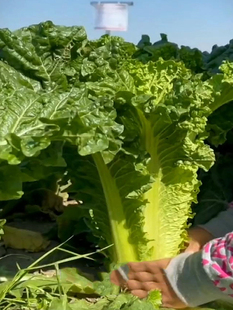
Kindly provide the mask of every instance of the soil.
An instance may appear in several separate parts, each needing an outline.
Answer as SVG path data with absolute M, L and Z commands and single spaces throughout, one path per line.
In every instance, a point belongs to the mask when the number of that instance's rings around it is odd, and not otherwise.
M 10 248 L 5 248 L 4 243 L 0 241 L 0 281 L 6 277 L 7 278 L 15 275 L 18 270 L 17 264 L 21 269 L 26 268 L 46 253 L 53 248 L 58 246 L 60 242 L 52 240 L 50 244 L 46 250 L 38 253 L 29 253 L 23 250 L 19 250 Z M 16 220 L 6 224 L 17 228 L 29 230 L 42 233 L 42 234 L 46 233 L 53 227 L 54 223 L 44 221 L 44 222 L 20 220 Z M 91 268 L 86 264 L 84 260 L 77 260 L 64 264 L 60 266 L 62 268 L 67 267 L 71 267 L 76 268 L 84 275 L 91 280 L 97 279 L 97 273 L 101 270 L 96 270 L 96 268 Z M 52 263 L 57 261 L 68 257 L 69 255 L 60 251 L 55 251 L 47 258 L 41 263 L 45 264 Z M 53 268 L 49 266 L 49 270 L 53 271 Z

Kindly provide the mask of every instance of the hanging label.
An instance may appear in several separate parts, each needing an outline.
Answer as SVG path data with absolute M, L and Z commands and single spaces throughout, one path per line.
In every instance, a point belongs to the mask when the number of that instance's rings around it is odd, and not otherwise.
M 115 3 L 96 3 L 94 5 L 96 9 L 95 29 L 107 30 L 112 31 L 127 31 L 128 27 L 128 6 L 127 4 Z

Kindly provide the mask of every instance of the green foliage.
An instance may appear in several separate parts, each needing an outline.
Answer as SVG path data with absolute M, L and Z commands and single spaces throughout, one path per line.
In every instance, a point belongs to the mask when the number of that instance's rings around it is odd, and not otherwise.
M 162 306 L 162 297 L 161 292 L 157 291 L 152 291 L 148 294 L 147 301 L 149 302 L 153 305 L 155 309 L 160 309 L 158 308 Z
M 195 48 L 185 47 L 187 46 L 181 46 L 180 49 L 176 43 L 169 42 L 166 34 L 160 34 L 162 40 L 155 42 L 153 45 L 151 42 L 149 36 L 143 35 L 137 46 L 138 46 L 138 50 L 134 56 L 138 59 L 143 62 L 153 61 L 157 61 L 159 58 L 163 58 L 165 60 L 169 60 L 171 59 L 183 62 L 187 68 L 191 70 L 196 73 L 200 73 L 204 71 L 204 61 L 203 57 L 202 52 Z
M 92 232 L 99 247 L 110 245 L 104 253 L 112 263 L 157 259 L 176 255 L 182 248 L 188 221 L 192 216 L 191 205 L 198 202 L 196 222 L 204 222 L 217 213 L 232 197 L 232 186 L 228 180 L 233 180 L 229 168 L 232 164 L 231 157 L 218 151 L 217 164 L 213 167 L 215 160 L 214 151 L 206 141 L 216 147 L 232 137 L 232 114 L 231 103 L 233 99 L 233 64 L 222 60 L 231 59 L 231 43 L 223 48 L 216 48 L 209 54 L 168 42 L 166 35 L 161 35 L 161 40 L 152 45 L 149 38 L 144 36 L 137 47 L 117 37 L 104 36 L 96 41 L 88 41 L 84 28 L 55 26 L 51 21 L 12 32 L 6 29 L 0 29 L 0 116 L 1 120 L 0 137 L 0 201 L 19 199 L 25 190 L 30 190 L 39 184 L 46 184 L 47 189 L 55 190 L 58 181 L 70 181 L 69 194 L 83 204 L 69 208 L 57 218 L 59 236 L 62 240 L 81 232 Z M 49 280 L 41 276 L 25 278 L 28 271 L 20 271 L 11 282 L 1 284 L 0 302 L 6 305 L 8 295 L 15 297 L 9 309 L 20 306 L 27 308 L 54 309 L 91 309 L 95 310 L 118 309 L 152 309 L 160 305 L 161 299 L 158 292 L 151 293 L 148 300 L 141 301 L 129 295 L 121 293 L 109 284 L 109 278 L 94 284 L 71 270 L 64 270 Z M 94 300 L 72 299 L 72 294 L 95 294 Z M 30 305 L 24 295 L 30 296 Z M 201 193 L 197 196 L 202 181 Z
M 187 68 L 191 70 L 195 73 L 204 73 L 204 79 L 212 75 L 220 72 L 220 67 L 224 61 L 233 61 L 233 40 L 230 40 L 230 42 L 224 46 L 220 46 L 214 45 L 211 52 L 202 52 L 196 48 L 192 48 L 185 46 L 180 46 L 180 47 L 176 44 L 168 41 L 167 35 L 162 33 L 161 35 L 161 40 L 154 43 L 150 42 L 150 37 L 147 35 L 143 35 L 137 46 L 138 49 L 133 56 L 143 62 L 153 61 L 157 61 L 160 57 L 165 60 L 169 60 L 171 59 L 183 62 Z
M 200 184 L 197 175 L 199 169 L 207 170 L 214 164 L 214 153 L 205 141 L 212 129 L 220 127 L 215 120 L 215 113 L 220 113 L 223 119 L 228 110 L 224 105 L 233 99 L 232 63 L 224 63 L 221 67 L 222 73 L 205 80 L 200 74 L 195 74 L 200 69 L 200 53 L 168 42 L 166 36 L 162 34 L 162 40 L 152 46 L 147 39 L 139 44 L 139 49 L 119 38 L 105 36 L 96 41 L 88 41 L 83 27 L 66 27 L 54 26 L 51 21 L 12 32 L 5 29 L 0 30 L 0 83 L 1 113 L 2 125 L 0 131 L 0 169 L 1 173 L 0 200 L 18 199 L 23 193 L 23 183 L 41 180 L 54 174 L 61 176 L 65 174 L 71 181 L 70 192 L 79 200 L 84 201 L 82 214 L 87 225 L 99 240 L 100 245 L 115 244 L 110 250 L 111 261 L 121 262 L 160 258 L 177 254 L 182 246 L 187 221 L 191 215 L 191 203 L 196 202 Z M 74 219 L 69 232 L 80 232 L 75 224 L 80 218 L 73 217 L 71 212 L 70 216 L 64 214 L 58 221 L 60 237 L 68 237 L 60 232 L 67 226 L 67 216 Z M 226 127 L 216 130 L 210 139 L 222 142 L 232 126 L 230 121 Z
M 1 241 L 1 237 L 4 233 L 4 232 L 3 228 L 6 222 L 6 221 L 1 219 L 0 222 L 0 239 Z
M 194 223 L 197 224 L 203 224 L 207 222 L 214 217 L 221 211 L 226 210 L 229 202 L 233 201 L 233 154 L 231 153 L 224 154 L 217 153 L 216 164 L 211 168 L 209 172 L 202 172 L 200 175 L 200 179 L 202 183 L 198 197 L 198 205 L 194 206 L 194 210 L 197 214 Z

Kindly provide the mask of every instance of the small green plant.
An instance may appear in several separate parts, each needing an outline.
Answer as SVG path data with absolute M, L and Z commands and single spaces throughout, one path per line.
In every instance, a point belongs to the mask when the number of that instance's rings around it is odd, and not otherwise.
M 0 219 L 0 239 L 1 241 L 1 237 L 4 233 L 4 232 L 3 228 L 6 222 L 6 220 Z

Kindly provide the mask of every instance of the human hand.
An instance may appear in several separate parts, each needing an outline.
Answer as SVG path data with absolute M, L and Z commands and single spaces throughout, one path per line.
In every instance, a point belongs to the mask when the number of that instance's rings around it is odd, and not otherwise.
M 129 269 L 128 277 L 129 281 L 125 281 L 117 270 L 113 271 L 111 275 L 111 282 L 114 284 L 126 289 L 134 295 L 142 299 L 143 298 L 147 297 L 148 293 L 153 290 L 159 290 L 162 295 L 162 303 L 164 307 L 171 308 L 175 308 L 180 309 L 187 308 L 187 305 L 182 302 L 178 297 L 172 288 L 168 280 L 164 271 L 167 267 L 171 260 L 172 259 L 163 259 L 156 261 L 148 262 L 128 263 L 127 265 Z
M 188 233 L 189 235 L 189 243 L 187 247 L 184 252 L 187 253 L 192 253 L 200 251 L 206 243 L 213 239 L 215 237 L 203 228 L 199 227 L 193 227 L 195 228 L 191 228 Z

